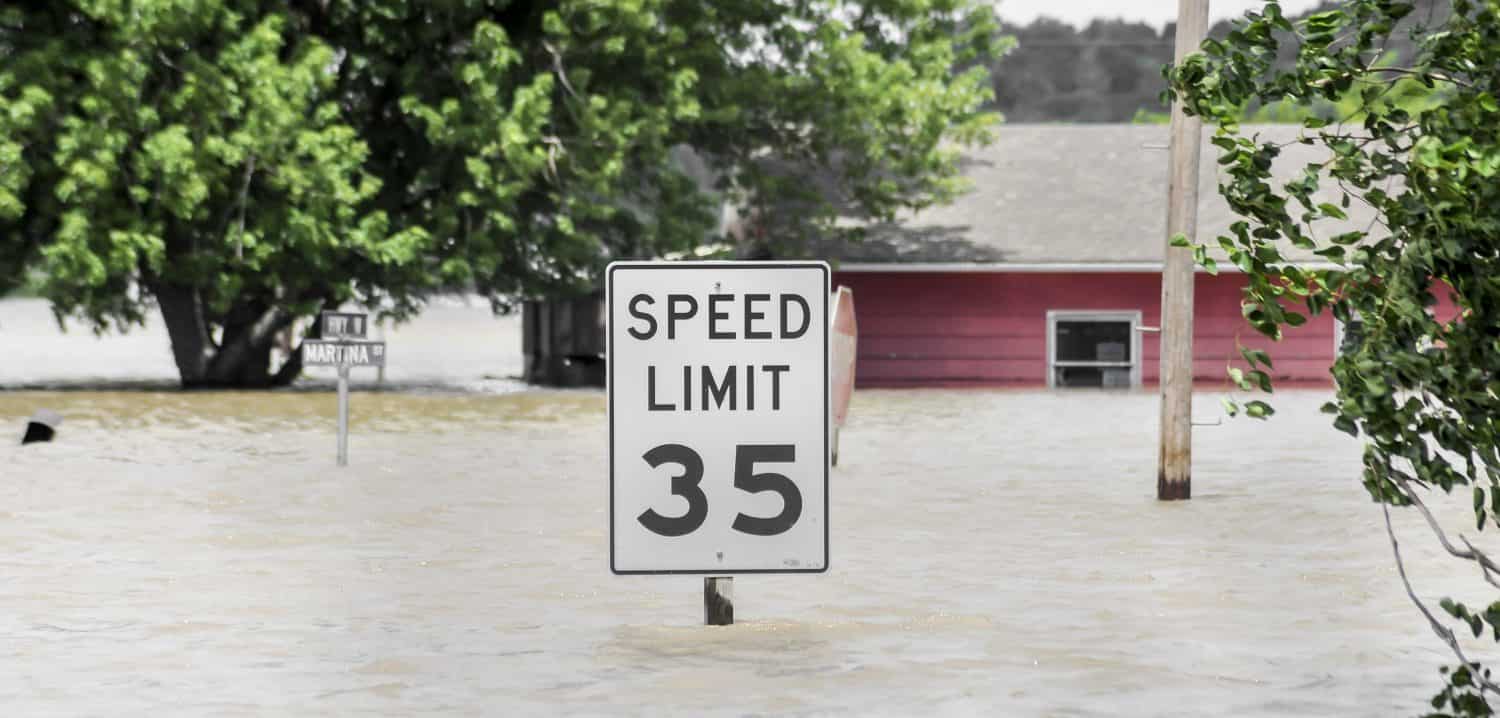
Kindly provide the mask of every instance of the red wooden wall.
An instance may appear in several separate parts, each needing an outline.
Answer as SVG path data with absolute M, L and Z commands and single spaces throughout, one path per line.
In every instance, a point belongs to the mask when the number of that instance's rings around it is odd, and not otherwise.
M 859 386 L 1013 385 L 1047 386 L 1047 311 L 1052 310 L 1139 310 L 1144 326 L 1158 326 L 1161 278 L 1156 272 L 1078 273 L 986 272 L 838 272 L 833 281 L 852 287 L 859 326 L 857 380 Z M 1226 363 L 1242 364 L 1236 343 L 1268 350 L 1275 363 L 1274 377 L 1283 382 L 1327 383 L 1334 354 L 1334 319 L 1326 313 L 1287 333 L 1281 342 L 1272 342 L 1251 329 L 1241 315 L 1240 300 L 1244 277 L 1238 274 L 1200 275 L 1195 280 L 1194 380 L 1206 385 L 1227 384 Z M 1145 332 L 1140 343 L 1142 383 L 1154 384 L 1159 374 L 1159 335 Z

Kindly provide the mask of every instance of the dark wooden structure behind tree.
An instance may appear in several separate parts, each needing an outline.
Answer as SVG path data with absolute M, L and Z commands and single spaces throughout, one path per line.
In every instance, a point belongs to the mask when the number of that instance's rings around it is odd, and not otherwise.
M 552 386 L 583 387 L 605 387 L 605 308 L 602 294 L 595 293 L 581 297 L 527 301 L 523 305 L 523 353 L 525 357 L 524 379 L 529 383 Z

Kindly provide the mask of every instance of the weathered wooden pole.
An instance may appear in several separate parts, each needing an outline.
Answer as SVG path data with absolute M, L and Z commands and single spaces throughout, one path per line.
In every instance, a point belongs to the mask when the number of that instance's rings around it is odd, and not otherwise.
M 730 625 L 734 624 L 733 591 L 733 577 L 704 577 L 704 599 L 705 625 L 715 626 Z
M 1160 375 L 1160 435 L 1157 491 L 1159 500 L 1181 500 L 1191 498 L 1191 437 L 1193 301 L 1194 262 L 1191 249 L 1171 246 L 1172 238 L 1180 234 L 1196 242 L 1199 167 L 1202 127 L 1200 118 L 1187 116 L 1180 100 L 1173 103 L 1171 114 L 1167 234 L 1162 279 Z M 1209 0 L 1179 0 L 1175 40 L 1175 62 L 1179 64 L 1189 55 L 1197 51 L 1207 32 Z

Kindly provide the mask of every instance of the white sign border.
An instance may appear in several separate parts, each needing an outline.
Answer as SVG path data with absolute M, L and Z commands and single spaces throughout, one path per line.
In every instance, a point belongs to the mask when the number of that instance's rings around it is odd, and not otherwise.
M 828 572 L 830 564 L 830 480 L 831 384 L 829 369 L 831 324 L 830 317 L 831 270 L 828 262 L 808 260 L 789 260 L 785 261 L 614 261 L 606 269 L 606 304 L 605 308 L 607 383 L 609 518 L 609 559 L 611 572 L 616 575 L 692 575 L 819 574 Z M 689 270 L 736 269 L 790 268 L 819 269 L 823 275 L 822 307 L 823 345 L 823 411 L 824 427 L 822 445 L 824 491 L 823 496 L 823 560 L 820 568 L 737 569 L 722 567 L 707 569 L 675 569 L 621 570 L 616 566 L 615 544 L 615 444 L 614 387 L 614 299 L 613 294 L 614 274 L 617 269 L 666 269 Z

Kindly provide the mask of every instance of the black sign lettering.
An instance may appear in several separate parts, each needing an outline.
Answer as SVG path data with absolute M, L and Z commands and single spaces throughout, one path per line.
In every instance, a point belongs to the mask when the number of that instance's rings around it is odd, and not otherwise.
M 676 325 L 679 320 L 687 320 L 696 314 L 698 306 L 697 300 L 690 295 L 680 294 L 668 294 L 668 316 L 667 320 L 668 330 L 668 339 L 676 339 Z M 678 311 L 678 304 L 685 304 L 687 308 L 683 311 Z
M 811 328 L 813 319 L 809 301 L 801 294 L 781 294 L 755 293 L 739 296 L 726 293 L 706 294 L 705 305 L 694 295 L 679 293 L 666 294 L 666 312 L 664 317 L 657 317 L 653 311 L 659 299 L 645 292 L 632 295 L 627 305 L 628 315 L 638 323 L 626 328 L 629 336 L 642 341 L 657 338 L 661 321 L 666 323 L 666 340 L 677 340 L 682 325 L 701 316 L 706 328 L 707 338 L 713 340 L 734 340 L 740 338 L 755 340 L 781 339 L 788 340 L 803 338 Z M 767 305 L 779 308 L 779 317 L 768 317 Z M 774 321 L 777 326 L 768 326 Z
M 671 411 L 676 409 L 675 405 L 669 403 L 665 404 L 658 403 L 656 400 L 656 366 L 647 366 L 648 380 L 648 411 Z
M 780 383 L 779 378 L 781 372 L 789 371 L 790 365 L 766 365 L 761 368 L 771 374 L 772 386 L 772 410 L 780 410 Z
M 649 530 L 662 536 L 673 537 L 686 535 L 698 529 L 707 517 L 707 498 L 699 485 L 703 477 L 703 463 L 701 458 L 694 450 L 679 444 L 666 444 L 655 447 L 642 456 L 653 469 L 667 463 L 673 463 L 683 467 L 683 473 L 671 479 L 671 494 L 683 497 L 688 503 L 688 511 L 678 518 L 665 517 L 650 508 L 638 516 L 638 521 Z
M 629 312 L 633 317 L 644 320 L 648 327 L 644 332 L 633 327 L 628 329 L 629 334 L 639 340 L 648 340 L 654 336 L 657 330 L 656 318 L 649 313 L 640 311 L 637 305 L 641 304 L 650 305 L 654 304 L 654 299 L 646 294 L 637 294 L 629 301 Z
M 755 331 L 752 322 L 766 318 L 764 312 L 755 310 L 754 302 L 768 302 L 772 296 L 768 294 L 746 294 L 744 300 L 744 338 L 749 339 L 770 339 L 773 335 L 771 331 Z
M 714 378 L 712 369 L 708 366 L 702 366 L 702 397 L 701 404 L 704 410 L 708 410 L 711 396 L 717 407 L 722 409 L 727 395 L 729 410 L 733 411 L 736 407 L 736 396 L 735 387 L 736 369 L 735 365 L 730 365 L 727 369 L 722 383 L 717 383 Z
M 680 411 L 692 411 L 694 407 L 693 396 L 700 396 L 699 410 L 739 411 L 742 402 L 744 411 L 755 411 L 757 404 L 756 374 L 760 372 L 770 374 L 771 411 L 781 410 L 781 374 L 791 371 L 789 365 L 763 365 L 743 364 L 743 374 L 739 370 L 741 365 L 728 365 L 720 369 L 707 365 L 683 365 L 680 387 L 674 388 L 672 384 L 660 385 L 658 381 L 658 365 L 647 365 L 646 400 L 648 411 L 678 411 L 679 407 L 674 401 L 680 398 Z
M 753 411 L 755 407 L 755 391 L 754 378 L 755 374 L 753 365 L 746 365 L 745 379 L 746 387 L 746 411 Z
M 768 518 L 755 517 L 741 513 L 736 516 L 732 528 L 743 533 L 759 536 L 773 536 L 786 532 L 797 522 L 802 511 L 802 496 L 795 483 L 785 475 L 771 472 L 755 474 L 755 464 L 759 462 L 791 463 L 795 461 L 795 444 L 775 445 L 741 445 L 737 447 L 735 463 L 734 486 L 749 493 L 774 491 L 782 497 L 783 509 L 778 515 Z
M 728 312 L 720 312 L 716 305 L 724 301 L 732 301 L 734 297 L 729 294 L 711 294 L 708 299 L 709 321 L 709 339 L 735 339 L 734 331 L 719 331 L 719 320 L 729 318 Z
M 774 517 L 759 517 L 738 513 L 732 524 L 734 530 L 755 536 L 774 536 L 790 530 L 800 518 L 803 507 L 802 495 L 795 482 L 783 474 L 771 472 L 756 473 L 756 463 L 795 463 L 795 444 L 741 445 L 736 447 L 733 487 L 749 493 L 775 492 L 782 498 L 782 511 Z M 644 453 L 643 458 L 653 469 L 671 463 L 682 467 L 683 473 L 671 479 L 670 487 L 671 495 L 683 497 L 688 503 L 688 510 L 679 517 L 667 517 L 650 508 L 643 512 L 636 519 L 647 529 L 661 536 L 678 537 L 692 533 L 702 526 L 708 514 L 708 500 L 700 485 L 704 477 L 704 468 L 701 456 L 691 448 L 680 444 L 662 444 Z
M 781 339 L 792 339 L 799 338 L 807 332 L 811 323 L 811 311 L 807 302 L 800 295 L 792 294 L 783 294 L 781 298 Z M 795 302 L 801 306 L 802 326 L 794 332 L 789 329 L 789 302 Z

